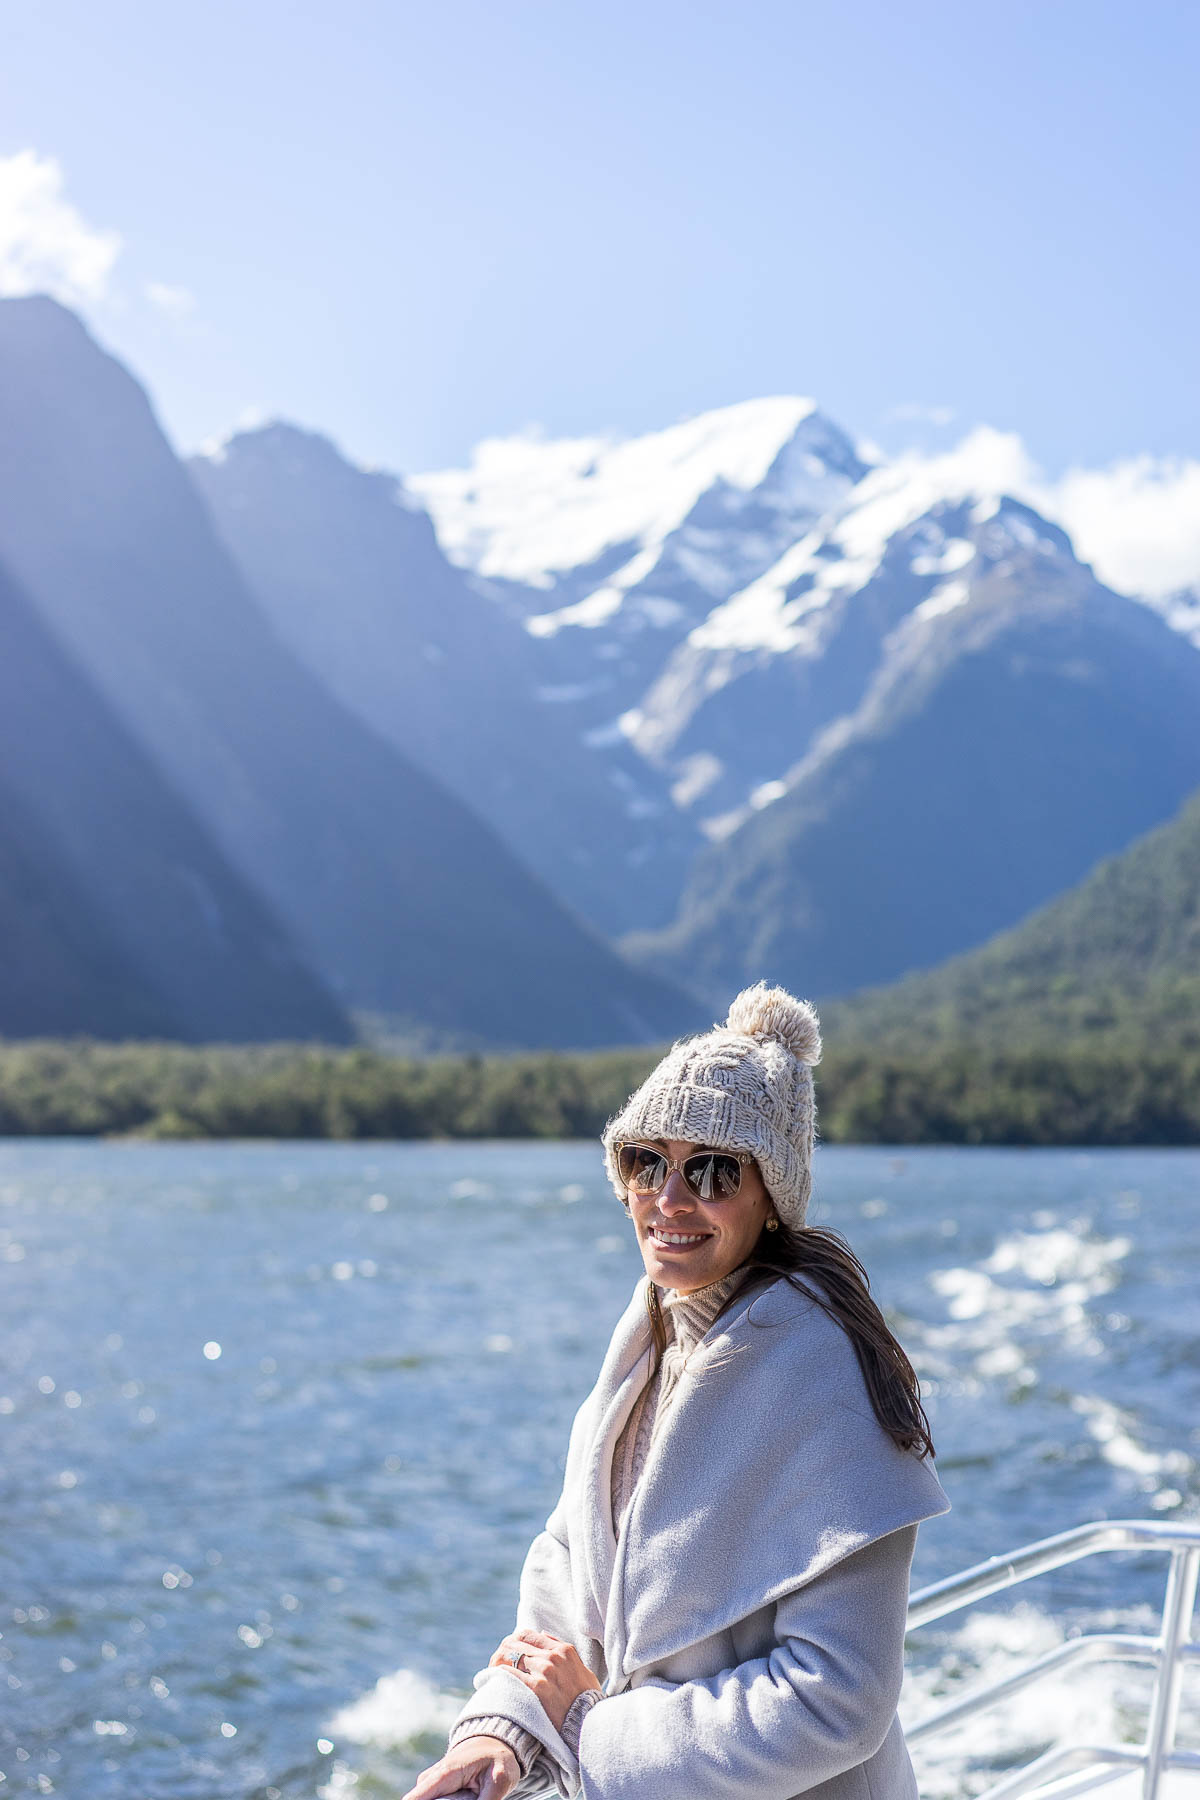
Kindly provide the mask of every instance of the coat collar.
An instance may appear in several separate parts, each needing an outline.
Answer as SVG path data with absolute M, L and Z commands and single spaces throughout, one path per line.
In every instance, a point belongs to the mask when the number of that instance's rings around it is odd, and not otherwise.
M 623 1687 L 636 1669 L 674 1654 L 810 1581 L 845 1556 L 882 1536 L 947 1510 L 948 1502 L 929 1464 L 896 1447 L 875 1419 L 852 1346 L 842 1330 L 806 1292 L 780 1280 L 738 1294 L 715 1328 L 690 1358 L 673 1407 L 653 1445 L 618 1539 L 613 1534 L 610 1498 L 612 1457 L 618 1439 L 651 1368 L 653 1345 L 642 1282 L 617 1327 L 598 1381 L 582 1412 L 568 1459 L 566 1493 L 573 1543 L 583 1540 L 589 1609 L 604 1641 L 611 1688 Z

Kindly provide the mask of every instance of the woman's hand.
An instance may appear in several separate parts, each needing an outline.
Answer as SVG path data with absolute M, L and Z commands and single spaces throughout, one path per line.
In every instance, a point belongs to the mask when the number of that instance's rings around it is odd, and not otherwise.
M 433 1800 L 437 1796 L 455 1795 L 465 1791 L 476 1795 L 479 1800 L 502 1800 L 520 1779 L 520 1766 L 511 1747 L 498 1738 L 481 1735 L 464 1738 L 450 1748 L 442 1759 L 421 1774 L 402 1800 Z
M 549 1634 L 532 1631 L 518 1631 L 505 1638 L 490 1660 L 490 1665 L 505 1665 L 533 1691 L 557 1732 L 561 1730 L 569 1707 L 580 1693 L 593 1689 L 599 1691 L 601 1685 L 572 1645 Z M 522 1666 L 514 1666 L 518 1656 Z

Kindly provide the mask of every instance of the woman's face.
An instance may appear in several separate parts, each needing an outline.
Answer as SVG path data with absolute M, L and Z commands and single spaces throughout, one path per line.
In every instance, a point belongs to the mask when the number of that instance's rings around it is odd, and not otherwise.
M 774 1209 L 755 1163 L 744 1164 L 738 1193 L 723 1199 L 701 1200 L 691 1192 L 678 1169 L 672 1169 L 663 1187 L 655 1194 L 627 1193 L 630 1213 L 647 1273 L 656 1284 L 687 1294 L 723 1278 L 746 1260 Z M 656 1142 L 677 1163 L 707 1146 L 686 1141 Z

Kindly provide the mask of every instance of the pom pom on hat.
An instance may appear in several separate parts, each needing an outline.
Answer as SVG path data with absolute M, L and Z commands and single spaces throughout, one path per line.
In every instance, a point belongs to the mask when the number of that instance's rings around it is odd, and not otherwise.
M 739 993 L 732 1003 L 725 1024 L 725 1029 L 756 1039 L 775 1038 L 802 1063 L 812 1066 L 820 1061 L 822 1047 L 817 1015 L 810 1004 L 793 996 L 781 987 L 769 987 L 761 981 Z

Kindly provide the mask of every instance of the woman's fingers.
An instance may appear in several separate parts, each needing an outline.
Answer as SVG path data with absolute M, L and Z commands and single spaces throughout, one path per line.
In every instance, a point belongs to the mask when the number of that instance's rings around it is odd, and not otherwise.
M 486 1773 L 478 1794 L 478 1800 L 504 1800 L 513 1783 L 507 1771 L 499 1767 L 495 1767 Z
M 553 1648 L 546 1649 L 527 1646 L 523 1649 L 521 1667 L 512 1666 L 511 1671 L 537 1698 L 555 1729 L 561 1730 L 568 1710 L 578 1694 L 589 1689 L 599 1689 L 600 1683 L 572 1646 L 560 1640 L 552 1640 Z M 497 1659 L 502 1663 L 507 1662 L 509 1651 L 503 1647 Z
M 511 1666 L 517 1674 L 535 1667 L 544 1666 L 550 1646 L 558 1646 L 561 1642 L 538 1633 L 538 1642 L 534 1643 L 533 1634 L 526 1636 L 515 1634 L 504 1640 L 490 1659 L 489 1666 Z
M 507 1635 L 491 1659 L 491 1665 L 507 1666 L 518 1679 L 533 1692 L 556 1729 L 561 1729 L 567 1711 L 578 1693 L 600 1685 L 572 1644 L 551 1634 L 529 1630 L 519 1630 Z
M 439 1762 L 423 1772 L 401 1800 L 434 1800 L 434 1796 L 446 1796 L 459 1793 L 466 1789 L 466 1777 L 461 1769 L 447 1770 L 443 1762 Z
M 476 1778 L 460 1767 L 446 1767 L 444 1760 L 425 1770 L 402 1800 L 437 1800 L 435 1798 L 476 1792 Z
M 423 1772 L 402 1800 L 440 1800 L 466 1793 L 479 1796 L 479 1800 L 502 1800 L 519 1778 L 519 1765 L 510 1747 L 503 1742 L 481 1735 L 453 1746 L 442 1759 Z

